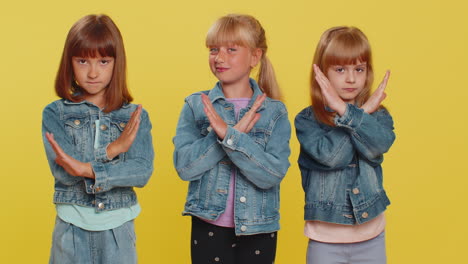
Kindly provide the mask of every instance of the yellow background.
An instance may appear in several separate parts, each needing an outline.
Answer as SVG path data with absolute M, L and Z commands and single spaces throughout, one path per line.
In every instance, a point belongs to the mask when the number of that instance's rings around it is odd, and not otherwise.
M 55 215 L 52 202 L 53 182 L 45 157 L 41 137 L 41 113 L 44 106 L 57 99 L 52 88 L 67 31 L 77 19 L 90 13 L 107 13 L 113 18 L 123 34 L 128 60 L 128 81 L 136 102 L 141 103 L 149 112 L 154 127 L 153 132 L 156 153 L 155 172 L 148 185 L 137 191 L 143 210 L 136 222 L 139 263 L 189 263 L 190 218 L 181 216 L 187 185 L 178 178 L 172 164 L 172 139 L 184 97 L 194 92 L 212 88 L 215 80 L 208 68 L 204 37 L 209 27 L 218 17 L 231 12 L 249 13 L 258 18 L 265 27 L 270 48 L 269 55 L 277 73 L 291 121 L 300 110 L 309 104 L 308 81 L 313 52 L 321 33 L 329 27 L 339 25 L 353 25 L 362 29 L 370 39 L 374 54 L 376 84 L 382 78 L 386 69 L 392 70 L 385 103 L 395 119 L 397 140 L 384 161 L 385 185 L 392 202 L 387 213 L 387 247 L 389 263 L 461 263 L 467 247 L 468 127 L 467 102 L 468 96 L 468 29 L 466 0 L 412 1 L 404 0 L 382 1 L 371 0 L 351 1 L 282 0 L 192 1 L 61 1 L 55 0 L 21 1 L 3 0 L 0 6 L 0 28 L 1 144 L 0 151 L 1 170 L 0 263 L 47 263 Z M 303 236 L 303 195 L 297 162 L 299 146 L 293 131 L 291 142 L 292 152 L 290 159 L 292 165 L 282 185 L 282 215 L 276 264 L 304 263 L 307 239 Z

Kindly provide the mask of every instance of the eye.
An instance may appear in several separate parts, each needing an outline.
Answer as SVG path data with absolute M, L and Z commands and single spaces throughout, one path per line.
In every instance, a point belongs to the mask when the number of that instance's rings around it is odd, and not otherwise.
M 86 64 L 87 60 L 86 62 L 86 59 L 79 59 L 77 60 L 79 64 Z
M 360 72 L 365 72 L 366 68 L 364 67 L 359 67 L 355 69 L 357 70 L 355 71 Z
M 235 48 L 231 48 L 233 47 L 229 48 L 228 49 L 229 52 L 234 52 L 238 50 Z
M 210 54 L 217 54 L 219 52 L 219 48 L 217 48 L 213 47 L 209 49 Z
M 345 71 L 344 67 L 336 67 L 335 70 L 336 72 L 341 73 L 345 72 Z
M 102 60 L 100 61 L 101 65 L 106 65 L 111 61 L 109 60 Z

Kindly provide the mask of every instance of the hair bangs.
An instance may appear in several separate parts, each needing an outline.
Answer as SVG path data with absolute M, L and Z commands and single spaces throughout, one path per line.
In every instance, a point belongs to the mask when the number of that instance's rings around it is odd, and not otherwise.
M 98 24 L 96 25 L 92 25 L 88 28 L 83 30 L 80 34 L 77 35 L 77 38 L 74 44 L 71 48 L 71 55 L 81 57 L 89 57 L 94 58 L 99 56 L 104 57 L 116 57 L 116 44 L 114 40 L 115 39 L 110 31 L 102 24 Z
M 248 47 L 255 47 L 255 43 L 251 36 L 250 37 L 249 31 L 245 29 L 245 25 L 239 21 L 237 21 L 235 17 L 231 17 L 227 16 L 220 19 L 210 28 L 207 34 L 206 41 L 206 45 L 207 47 L 224 45 L 228 44 L 232 44 L 237 45 Z
M 344 65 L 355 64 L 359 63 L 370 62 L 371 58 L 370 57 L 371 55 L 370 48 L 366 39 L 351 33 L 345 33 L 331 40 L 328 46 L 325 50 L 322 59 L 322 64 L 325 69 L 332 65 Z

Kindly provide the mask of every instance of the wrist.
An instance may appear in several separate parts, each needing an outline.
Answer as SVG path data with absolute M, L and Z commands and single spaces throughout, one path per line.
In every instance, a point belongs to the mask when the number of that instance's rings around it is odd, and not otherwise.
M 87 178 L 94 179 L 95 179 L 95 175 L 93 170 L 92 167 L 91 163 L 84 163 L 84 170 L 82 174 L 82 176 Z
M 107 146 L 106 151 L 108 159 L 111 160 L 115 157 L 121 153 L 119 149 L 119 147 L 118 142 L 117 144 L 115 140 L 114 142 L 112 142 Z
M 347 103 L 343 102 L 337 107 L 336 112 L 341 116 L 342 116 L 346 113 Z

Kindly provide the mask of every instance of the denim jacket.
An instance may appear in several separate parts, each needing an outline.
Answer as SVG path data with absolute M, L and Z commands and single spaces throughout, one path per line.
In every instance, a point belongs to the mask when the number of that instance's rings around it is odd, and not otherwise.
M 220 83 L 215 86 L 212 90 L 196 93 L 186 98 L 177 127 L 176 135 L 173 140 L 175 146 L 174 159 L 174 165 L 181 179 L 190 182 L 185 208 L 183 215 L 193 215 L 204 219 L 215 220 L 224 212 L 228 195 L 229 185 L 232 169 L 236 170 L 234 202 L 234 212 L 235 234 L 240 235 L 246 235 L 273 232 L 279 230 L 279 184 L 285 175 L 290 164 L 288 160 L 290 153 L 289 142 L 291 129 L 286 109 L 282 102 L 267 98 L 257 112 L 262 116 L 249 133 L 242 133 L 232 127 L 236 124 L 234 105 L 226 101 Z M 207 94 L 217 112 L 228 125 L 227 133 L 224 139 L 220 140 L 211 128 L 210 123 L 204 112 L 201 97 L 201 93 Z M 241 110 L 239 114 L 239 121 L 251 107 L 256 98 L 262 93 L 255 81 L 251 79 L 250 84 L 253 90 L 253 96 L 247 108 Z
M 51 171 L 55 179 L 54 203 L 73 204 L 95 208 L 96 212 L 117 209 L 137 204 L 137 197 L 132 187 L 143 187 L 148 181 L 153 171 L 153 162 L 154 156 L 151 133 L 151 124 L 147 112 L 143 110 L 141 116 L 141 122 L 136 138 L 128 151 L 120 154 L 110 161 L 107 156 L 106 149 L 108 145 L 119 137 L 136 106 L 132 104 L 123 105 L 120 109 L 107 113 L 103 112 L 95 105 L 86 101 L 76 103 L 61 99 L 51 103 L 43 110 L 42 133 L 47 157 Z M 65 153 L 82 162 L 90 162 L 95 175 L 95 179 L 73 176 L 69 174 L 55 162 L 56 155 L 45 137 L 45 132 L 52 132 L 54 137 Z M 95 139 L 96 129 L 99 129 L 99 138 Z M 100 119 L 100 125 L 96 128 L 95 121 Z
M 315 220 L 333 223 L 349 225 L 362 224 L 374 218 L 384 211 L 390 202 L 382 186 L 383 178 L 381 164 L 383 160 L 383 154 L 387 152 L 395 140 L 393 121 L 389 113 L 383 108 L 369 115 L 354 105 L 348 104 L 345 114 L 341 117 L 337 116 L 334 120 L 336 127 L 332 127 L 319 122 L 315 118 L 312 107 L 307 107 L 298 114 L 295 120 L 296 132 L 301 147 L 298 161 L 302 177 L 302 185 L 305 192 L 305 220 Z

